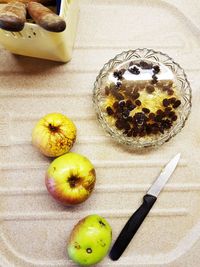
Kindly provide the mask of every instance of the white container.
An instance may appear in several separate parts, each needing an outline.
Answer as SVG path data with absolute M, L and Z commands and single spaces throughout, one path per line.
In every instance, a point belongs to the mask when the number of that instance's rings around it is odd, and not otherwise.
M 11 32 L 0 29 L 0 44 L 5 48 L 11 52 L 16 54 L 52 60 L 66 62 L 70 60 L 72 56 L 72 52 L 75 39 L 78 19 L 79 9 L 78 0 L 63 0 L 61 4 L 60 16 L 65 19 L 67 26 L 64 32 L 59 33 L 55 33 L 49 32 L 37 25 L 32 23 L 25 23 L 25 26 L 23 30 L 19 32 Z

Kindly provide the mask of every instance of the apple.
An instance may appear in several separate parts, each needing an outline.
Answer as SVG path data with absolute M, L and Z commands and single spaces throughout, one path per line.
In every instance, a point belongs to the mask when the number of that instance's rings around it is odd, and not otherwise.
M 96 179 L 95 169 L 91 162 L 85 157 L 79 154 L 70 152 L 55 159 L 50 165 L 46 173 L 45 181 L 47 189 L 52 196 L 58 201 L 66 205 L 73 205 L 81 203 L 87 199 L 90 195 L 94 187 Z
M 71 233 L 67 247 L 67 251 L 69 258 L 79 265 L 85 266 L 89 266 L 97 263 L 101 261 L 107 254 L 111 244 L 112 238 L 112 230 L 108 222 L 102 217 L 98 215 L 89 215 L 83 219 L 78 222 L 73 229 Z
M 43 154 L 49 157 L 56 157 L 61 155 L 69 151 L 73 145 L 76 139 L 76 127 L 72 121 L 64 115 L 59 113 L 52 113 L 48 114 L 39 120 L 35 126 L 32 133 L 32 144 L 38 148 Z

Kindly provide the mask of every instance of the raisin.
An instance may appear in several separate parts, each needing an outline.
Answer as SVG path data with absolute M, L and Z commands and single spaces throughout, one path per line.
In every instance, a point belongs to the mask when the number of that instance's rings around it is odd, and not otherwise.
M 140 97 L 140 94 L 137 92 L 133 92 L 132 97 L 134 100 Z
M 159 130 L 163 135 L 164 133 L 164 127 L 161 125 L 160 124 Z
M 160 108 L 159 110 L 157 110 L 156 114 L 162 116 L 163 116 L 163 112 Z
M 106 110 L 108 115 L 110 116 L 114 114 L 114 113 L 111 107 L 107 107 Z
M 171 118 L 175 115 L 175 112 L 172 111 L 167 115 Z
M 155 120 L 155 114 L 154 113 L 150 113 L 149 116 L 150 121 L 151 120 Z
M 158 124 L 154 123 L 154 125 L 153 123 L 151 129 L 153 134 L 157 134 L 159 132 L 159 128 Z
M 119 106 L 119 104 L 118 101 L 114 102 L 113 107 L 113 108 L 117 109 Z
M 129 131 L 127 130 L 126 130 L 122 133 L 126 135 L 127 135 Z
M 132 135 L 133 137 L 137 137 L 138 134 L 137 131 L 132 131 Z
M 105 89 L 105 95 L 107 95 L 108 96 L 110 92 L 109 88 L 106 86 Z
M 132 117 L 130 115 L 127 119 L 128 122 L 132 123 Z
M 141 106 L 141 104 L 142 104 L 140 100 L 137 99 L 135 102 L 135 103 L 137 106 Z
M 123 74 L 121 70 L 119 71 L 114 71 L 113 76 L 119 80 L 120 80 L 124 77 L 122 77 Z
M 167 120 L 163 120 L 161 123 L 161 125 L 162 125 L 164 129 L 169 129 L 170 128 L 172 124 L 171 124 L 170 120 L 166 119 Z
M 151 112 L 150 111 L 148 108 L 143 108 L 142 111 L 147 114 Z
M 181 105 L 181 101 L 180 100 L 176 100 L 174 104 L 173 103 L 173 108 L 177 108 Z
M 176 98 L 174 97 L 170 98 L 169 99 L 170 103 L 173 104 L 176 102 Z
M 117 88 L 119 88 L 123 85 L 122 84 L 121 82 L 117 82 L 116 85 Z
M 128 109 L 130 111 L 134 110 L 136 108 L 137 107 L 133 104 L 129 106 Z
M 171 119 L 173 120 L 171 121 L 176 121 L 177 120 L 177 116 L 175 114 Z
M 156 84 L 157 82 L 156 78 L 155 80 L 154 78 L 151 82 L 152 84 Z
M 148 125 L 147 124 L 146 129 L 147 134 L 151 134 L 152 130 L 150 125 Z
M 127 100 L 126 103 L 126 107 L 128 108 L 131 104 L 132 106 L 132 101 L 131 100 Z
M 146 91 L 150 94 L 154 92 L 155 91 L 154 86 L 150 85 L 147 85 L 146 87 Z
M 134 64 L 132 60 L 129 64 L 129 67 L 133 66 Z
M 118 119 L 122 119 L 123 115 L 122 117 L 122 113 L 116 113 L 115 112 L 114 117 Z
M 153 66 L 153 71 L 156 75 L 157 74 L 160 72 L 160 67 L 158 65 L 154 65 L 156 66 Z
M 155 120 L 156 122 L 160 122 L 162 120 L 162 116 L 160 115 L 156 115 Z
M 164 112 L 165 116 L 169 115 L 170 111 L 171 113 L 172 108 L 171 107 L 167 107 L 167 109 L 166 107 Z
M 133 91 L 133 93 L 138 93 L 140 89 L 138 85 L 136 85 Z
M 168 107 L 170 103 L 168 99 L 164 99 L 163 101 L 163 105 L 164 107 Z
M 124 119 L 127 119 L 129 116 L 129 112 L 130 111 L 127 110 L 123 111 L 122 115 Z
M 132 135 L 132 131 L 130 131 L 127 133 L 127 137 L 131 137 Z
M 119 119 L 115 122 L 115 126 L 120 130 L 124 129 L 123 128 L 124 123 L 123 122 L 123 121 Z
M 170 88 L 169 86 L 163 86 L 162 89 L 163 91 L 167 91 L 171 89 Z
M 152 69 L 152 63 L 148 63 L 144 61 L 141 61 L 140 64 L 141 68 L 144 69 Z
M 134 117 L 135 122 L 139 125 L 143 125 L 146 121 L 147 119 L 145 115 L 143 113 L 139 112 L 135 114 Z
M 130 126 L 128 123 L 124 123 L 123 128 L 128 131 L 132 128 Z
M 171 89 L 169 90 L 167 91 L 169 92 L 167 92 L 169 96 L 173 95 L 174 93 L 175 92 Z
M 126 71 L 126 69 L 121 69 L 120 71 L 122 76 Z
M 139 69 L 135 66 L 133 67 L 129 67 L 128 71 L 132 74 L 139 75 L 137 74 L 141 74 L 140 73 Z
M 173 81 L 169 81 L 168 84 L 168 86 L 172 87 L 173 85 Z
M 120 108 L 126 107 L 125 106 L 125 101 L 121 101 L 118 103 Z
M 154 75 L 153 73 L 152 78 L 154 83 L 153 84 L 158 82 L 158 78 L 155 73 Z
M 116 93 L 115 96 L 117 99 L 118 100 L 123 100 L 124 98 L 124 96 L 122 94 L 118 93 Z
M 118 78 L 118 71 L 114 71 L 113 76 L 116 78 Z

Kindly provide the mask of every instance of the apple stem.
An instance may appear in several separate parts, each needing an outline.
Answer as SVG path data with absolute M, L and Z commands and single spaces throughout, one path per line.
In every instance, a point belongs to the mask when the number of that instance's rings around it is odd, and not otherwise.
M 50 123 L 49 125 L 49 129 L 54 132 L 56 132 L 58 129 L 58 127 L 54 126 Z
M 68 180 L 69 183 L 71 188 L 73 188 L 77 186 L 80 181 L 80 178 L 75 176 L 71 176 Z

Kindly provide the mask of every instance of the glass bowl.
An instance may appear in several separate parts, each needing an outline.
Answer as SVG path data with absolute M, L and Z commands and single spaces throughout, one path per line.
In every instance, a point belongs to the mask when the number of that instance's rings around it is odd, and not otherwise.
M 100 123 L 107 133 L 118 142 L 124 144 L 138 148 L 158 146 L 168 141 L 179 132 L 183 128 L 191 110 L 191 89 L 184 70 L 166 54 L 149 49 L 140 49 L 125 51 L 108 61 L 101 70 L 95 81 L 93 93 L 93 103 Z

